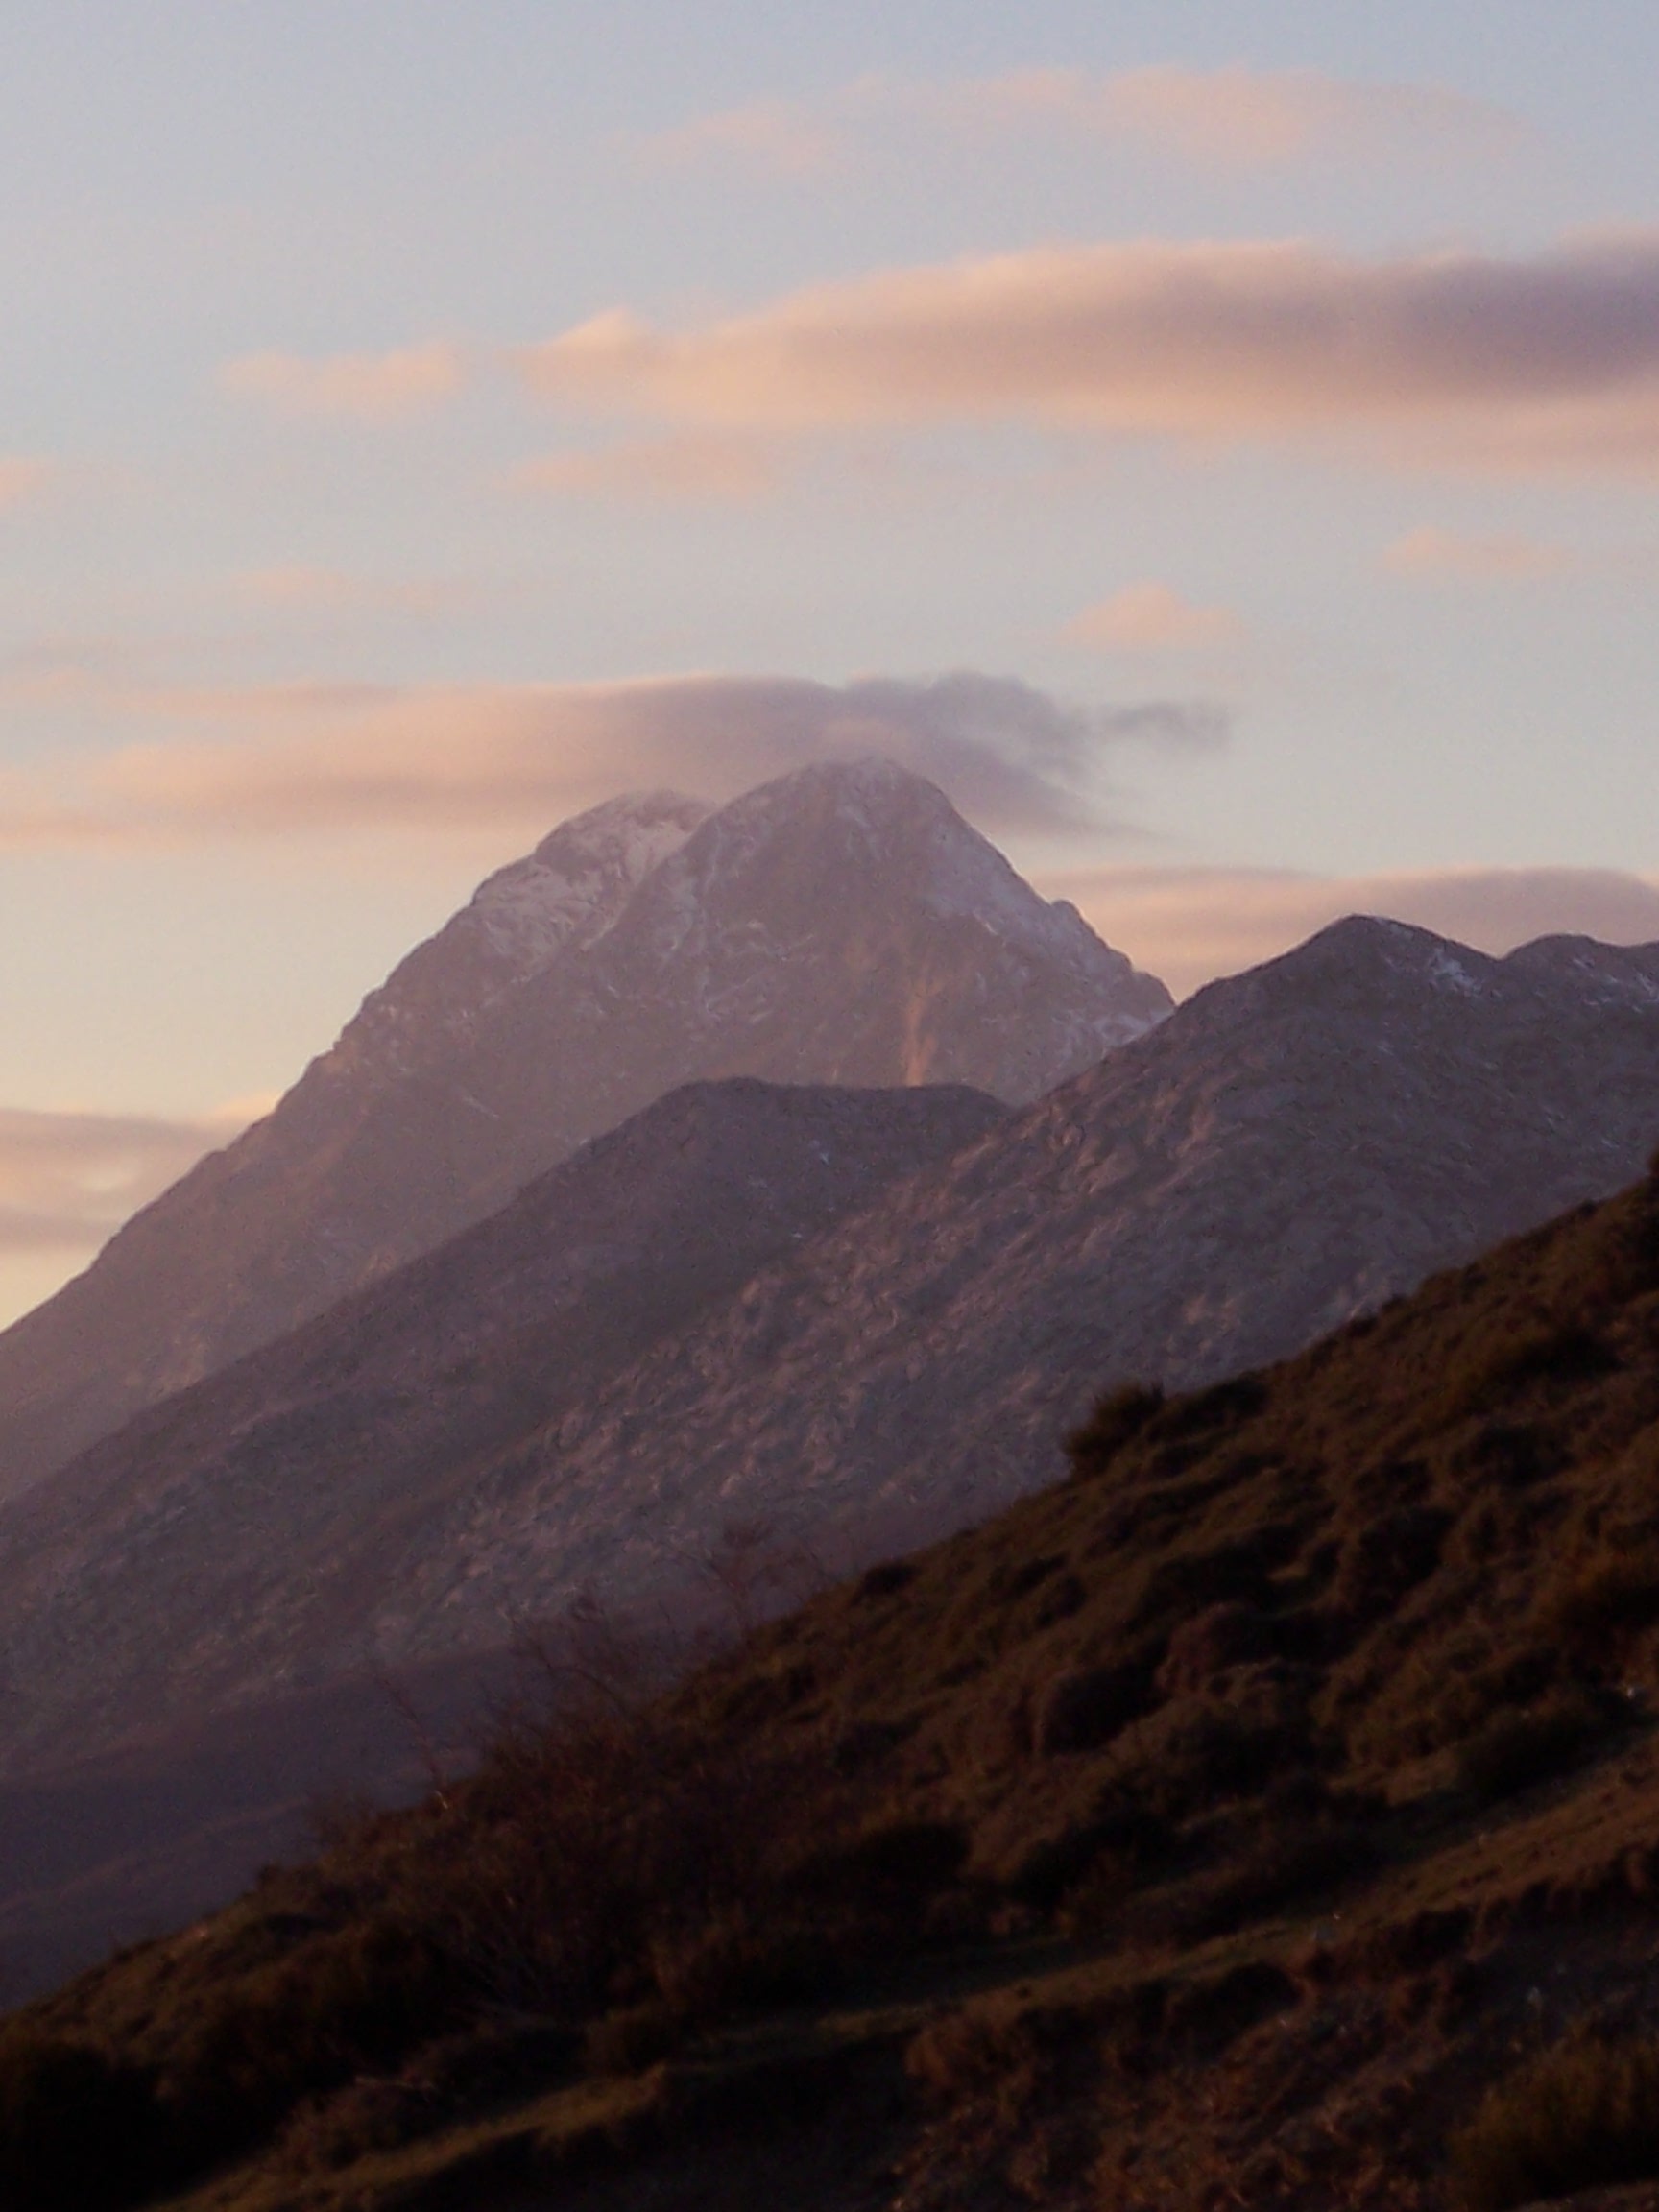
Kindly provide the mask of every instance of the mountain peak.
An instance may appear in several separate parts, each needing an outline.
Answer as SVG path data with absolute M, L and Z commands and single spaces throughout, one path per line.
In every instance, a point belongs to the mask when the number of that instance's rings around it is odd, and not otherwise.
M 558 826 L 528 855 L 494 872 L 444 928 L 406 956 L 380 989 L 371 994 L 322 1068 L 330 1075 L 369 1073 L 383 1080 L 400 1080 L 470 1035 L 483 1012 L 503 991 L 522 983 L 569 949 L 590 945 L 617 921 L 639 883 L 695 830 L 711 810 L 707 803 L 665 789 L 615 797 Z
M 946 926 L 968 926 L 1014 957 L 1068 972 L 1078 988 L 1094 991 L 1111 1011 L 1092 1056 L 1148 1028 L 1170 1013 L 1172 1002 L 1165 987 L 1102 942 L 1070 902 L 1047 902 L 1027 884 L 998 849 L 964 818 L 938 784 L 886 757 L 875 755 L 810 764 L 747 792 L 706 821 L 642 891 L 635 925 L 650 924 L 684 947 L 701 935 L 710 943 L 758 902 L 776 928 L 806 938 L 817 933 L 826 902 L 856 902 L 873 928 L 878 915 L 918 908 Z M 1008 1095 L 1030 1095 L 1030 1089 L 1018 1085 Z
M 613 921 L 639 881 L 692 833 L 712 810 L 707 803 L 669 789 L 619 795 L 560 825 L 524 858 L 496 872 L 481 885 L 457 922 L 473 924 L 483 934 L 491 950 L 519 975 L 531 973 L 571 942 L 589 942 Z
M 748 1075 L 788 1085 L 966 1085 L 1016 1105 L 1040 1095 L 1165 1018 L 1169 995 L 1097 938 L 1074 909 L 1043 901 L 934 785 L 887 760 L 868 758 L 812 764 L 717 809 L 671 791 L 629 794 L 574 818 L 483 884 L 468 905 L 401 965 L 275 1111 L 122 1231 L 86 1275 L 0 1340 L 0 1413 L 8 1430 L 0 1491 L 15 1486 L 128 1412 L 225 1364 L 503 1205 L 530 1179 L 683 1082 Z

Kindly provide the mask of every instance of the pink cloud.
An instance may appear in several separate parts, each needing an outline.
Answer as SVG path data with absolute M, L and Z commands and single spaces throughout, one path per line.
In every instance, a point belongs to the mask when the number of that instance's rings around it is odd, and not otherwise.
M 202 1120 L 0 1109 L 0 1257 L 20 1253 L 92 1252 L 132 1213 L 165 1189 L 207 1151 L 225 1143 L 271 1102 L 242 1101 Z
M 44 456 L 0 455 L 0 511 L 19 506 L 38 495 L 55 473 L 55 464 Z
M 1502 108 L 1434 84 L 1358 83 L 1310 69 L 1258 71 L 1237 65 L 1208 72 L 1155 66 L 1106 79 L 1093 103 L 1103 126 L 1135 133 L 1160 149 L 1202 164 L 1271 167 L 1328 154 L 1374 156 L 1398 148 L 1442 147 L 1484 154 L 1513 151 L 1531 135 L 1524 124 Z
M 1396 540 L 1383 553 L 1383 567 L 1398 575 L 1433 581 L 1476 582 L 1526 582 L 1562 573 L 1574 565 L 1566 550 L 1518 534 L 1470 534 L 1426 525 Z
M 730 163 L 776 176 L 802 177 L 815 175 L 835 165 L 848 152 L 844 132 L 830 119 L 814 113 L 810 103 L 772 99 L 701 117 L 644 140 L 640 150 L 654 162 L 673 167 Z
M 1271 871 L 1127 867 L 1042 876 L 1038 881 L 1046 896 L 1071 898 L 1099 932 L 1163 978 L 1178 996 L 1283 952 L 1346 913 L 1370 913 L 1408 922 L 1489 952 L 1502 953 L 1542 935 L 1575 932 L 1616 943 L 1659 942 L 1659 879 L 1610 870 L 1561 868 L 1467 869 L 1326 878 Z
M 406 830 L 453 835 L 491 826 L 531 832 L 620 788 L 680 781 L 728 795 L 813 759 L 880 752 L 938 780 L 980 818 L 1010 825 L 1076 827 L 1101 804 L 1104 760 L 1118 741 L 1210 742 L 1223 734 L 1225 719 L 1212 707 L 1156 700 L 1116 709 L 1069 707 L 1018 681 L 961 672 L 918 682 L 866 677 L 838 686 L 791 678 L 701 676 L 583 685 L 150 687 L 84 679 L 105 714 L 207 730 L 72 757 L 67 766 L 0 772 L 0 847 Z
M 1127 147 L 1209 167 L 1267 167 L 1324 157 L 1375 159 L 1391 156 L 1463 155 L 1482 158 L 1513 153 L 1536 134 L 1509 111 L 1440 85 L 1350 81 L 1312 69 L 1260 70 L 1235 65 L 1209 71 L 1165 66 L 1112 73 L 1036 67 L 974 79 L 925 82 L 874 74 L 809 99 L 772 98 L 701 117 L 642 141 L 640 151 L 655 163 L 749 168 L 768 176 L 802 177 L 848 167 L 888 149 L 910 151 L 921 134 L 966 137 L 977 143 L 1003 135 L 1040 135 Z
M 1106 436 L 1356 445 L 1379 459 L 1505 469 L 1650 469 L 1659 464 L 1659 228 L 1510 258 L 1450 252 L 1366 259 L 1295 241 L 1059 247 L 886 273 L 796 292 L 747 315 L 671 332 L 614 309 L 518 356 L 529 388 L 559 404 L 701 425 L 775 433 L 997 419 L 1090 428 Z
M 300 615 L 337 616 L 390 614 L 431 616 L 452 610 L 468 596 L 463 585 L 442 579 L 377 579 L 315 565 L 294 565 L 249 571 L 234 579 L 233 588 L 239 597 L 256 606 Z
M 524 489 L 582 499 L 684 503 L 690 502 L 749 503 L 777 492 L 785 474 L 776 447 L 739 436 L 684 435 L 623 442 L 601 449 L 575 449 L 546 455 L 521 465 L 512 480 Z
M 1130 587 L 1081 613 L 1065 626 L 1061 636 L 1069 642 L 1094 648 L 1132 653 L 1202 651 L 1239 645 L 1248 637 L 1245 625 L 1236 612 L 1221 605 L 1194 605 L 1163 582 L 1148 581 Z
M 446 342 L 435 342 L 382 353 L 307 357 L 273 351 L 249 355 L 226 364 L 219 376 L 225 390 L 290 415 L 343 418 L 372 422 L 398 421 L 427 413 L 453 397 L 462 388 L 466 367 L 460 349 Z

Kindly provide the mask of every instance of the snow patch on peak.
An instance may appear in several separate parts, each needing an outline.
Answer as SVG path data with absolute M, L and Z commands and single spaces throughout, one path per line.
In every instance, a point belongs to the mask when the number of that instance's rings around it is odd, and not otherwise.
M 1457 956 L 1449 942 L 1440 948 L 1433 956 L 1429 970 L 1431 980 L 1463 996 L 1479 996 L 1483 986 Z
M 497 872 L 477 890 L 465 915 L 482 933 L 491 952 L 520 978 L 535 973 L 567 946 L 591 944 L 610 927 L 640 880 L 680 847 L 712 810 L 704 803 L 668 790 L 614 798 L 558 828 L 527 857 Z

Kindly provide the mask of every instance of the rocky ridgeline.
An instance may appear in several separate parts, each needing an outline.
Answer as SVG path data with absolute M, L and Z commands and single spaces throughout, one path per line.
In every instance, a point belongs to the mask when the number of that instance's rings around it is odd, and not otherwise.
M 1395 924 L 1351 921 L 1251 974 L 1211 987 L 1166 1022 L 1019 1114 L 947 1094 L 930 1166 L 897 1144 L 874 1197 L 844 1178 L 834 1209 L 718 1256 L 744 1217 L 741 1173 L 672 1236 L 656 1200 L 678 1115 L 695 1121 L 730 1177 L 757 1144 L 756 1095 L 739 1085 L 667 1102 L 582 1157 L 600 1195 L 583 1233 L 604 1262 L 573 1302 L 515 1332 L 580 1239 L 558 1210 L 501 1218 L 317 1323 L 311 1335 L 156 1410 L 68 1470 L 0 1524 L 0 1598 L 12 1742 L 105 1737 L 146 1717 L 493 1645 L 589 1585 L 624 1600 L 660 1599 L 734 1521 L 841 1560 L 894 1534 L 958 1527 L 1053 1476 L 1061 1437 L 1099 1388 L 1129 1379 L 1197 1384 L 1282 1356 L 1503 1237 L 1631 1180 L 1659 1138 L 1659 953 L 1550 940 L 1499 962 Z M 517 1250 L 545 1286 L 527 1293 Z
M 965 1083 L 1013 1104 L 1033 1098 L 1166 1015 L 1168 994 L 1096 938 L 1071 907 L 1042 901 L 931 784 L 880 761 L 806 768 L 718 809 L 665 792 L 613 801 L 556 830 L 532 855 L 490 879 L 464 911 L 408 958 L 267 1118 L 197 1167 L 115 1237 L 87 1272 L 0 1337 L 0 1496 L 17 1492 L 138 1410 L 257 1348 L 501 1207 L 526 1183 L 685 1081 L 744 1075 L 779 1082 L 879 1086 Z

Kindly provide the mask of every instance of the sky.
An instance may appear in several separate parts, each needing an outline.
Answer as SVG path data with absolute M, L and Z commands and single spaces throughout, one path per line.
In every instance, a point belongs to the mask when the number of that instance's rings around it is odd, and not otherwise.
M 121 1217 L 283 1090 L 403 952 L 562 817 L 641 782 L 722 797 L 814 757 L 880 749 L 935 777 L 1024 870 L 1180 992 L 1277 951 L 1345 910 L 1386 911 L 1498 950 L 1551 928 L 1657 939 L 1659 445 L 1659 12 L 1628 0 L 1118 4 L 957 0 L 808 11 L 719 0 L 39 0 L 0 4 L 0 1321 L 75 1271 Z

